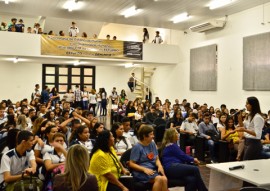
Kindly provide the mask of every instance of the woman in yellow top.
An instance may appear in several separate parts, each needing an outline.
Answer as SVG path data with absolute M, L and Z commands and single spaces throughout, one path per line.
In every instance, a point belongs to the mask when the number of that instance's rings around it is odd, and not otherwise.
M 224 140 L 225 140 L 233 145 L 233 147 L 237 152 L 237 156 L 236 160 L 241 160 L 241 159 L 243 152 L 244 148 L 244 144 L 241 144 L 242 140 L 243 142 L 242 136 L 243 138 L 243 133 L 239 132 L 238 133 L 235 129 L 234 122 L 233 118 L 229 117 L 228 117 L 225 124 L 225 128 L 220 128 L 221 134 L 221 139 Z
M 89 171 L 90 173 L 95 175 L 98 181 L 99 191 L 128 191 L 128 187 L 127 189 L 119 180 L 120 174 L 124 174 L 128 175 L 129 173 L 122 165 L 118 159 L 113 147 L 114 143 L 114 138 L 111 132 L 106 130 L 104 130 L 104 131 L 100 133 L 97 139 L 94 147 L 92 150 L 90 158 L 90 166 Z

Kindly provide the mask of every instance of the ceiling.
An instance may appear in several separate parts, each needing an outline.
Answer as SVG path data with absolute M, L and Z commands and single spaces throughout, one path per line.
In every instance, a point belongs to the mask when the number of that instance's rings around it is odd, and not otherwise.
M 32 16 L 38 16 L 51 17 L 81 20 L 86 20 L 133 25 L 173 29 L 185 30 L 191 26 L 216 18 L 226 17 L 224 15 L 229 15 L 269 2 L 270 0 L 234 0 L 235 2 L 219 9 L 211 10 L 206 6 L 211 0 L 78 0 L 82 7 L 80 10 L 75 10 L 71 12 L 63 8 L 65 2 L 70 0 L 9 0 L 12 2 L 7 5 L 4 4 L 4 0 L 0 0 L 0 13 L 13 13 L 17 15 L 20 14 Z M 135 16 L 127 18 L 120 15 L 121 12 L 134 5 L 143 10 L 142 12 Z M 170 21 L 171 18 L 184 12 L 186 12 L 192 17 L 188 20 L 182 23 L 174 24 Z
M 101 22 L 110 23 L 126 24 L 131 25 L 173 29 L 180 30 L 184 30 L 194 25 L 216 18 L 224 17 L 256 6 L 261 5 L 263 11 L 263 3 L 270 2 L 270 0 L 235 0 L 235 2 L 222 8 L 211 10 L 206 6 L 211 0 L 79 0 L 83 5 L 81 9 L 70 12 L 62 7 L 67 0 L 10 0 L 11 2 L 6 5 L 3 0 L 0 0 L 0 13 L 12 15 L 24 15 L 32 17 L 53 18 L 61 18 L 75 20 L 97 21 Z M 20 57 L 20 62 L 35 63 L 39 63 L 72 64 L 77 58 L 45 57 Z M 82 58 L 81 61 L 88 65 L 103 65 L 122 66 L 131 61 L 124 60 L 88 59 Z M 134 5 L 143 10 L 141 13 L 133 17 L 125 18 L 119 14 L 126 9 Z M 183 13 L 186 12 L 193 17 L 186 21 L 178 24 L 174 24 L 169 20 L 176 15 Z M 161 64 L 153 63 L 141 63 L 137 61 L 133 64 L 158 66 Z M 8 56 L 0 56 L 0 61 L 9 61 L 9 59 L 14 57 Z

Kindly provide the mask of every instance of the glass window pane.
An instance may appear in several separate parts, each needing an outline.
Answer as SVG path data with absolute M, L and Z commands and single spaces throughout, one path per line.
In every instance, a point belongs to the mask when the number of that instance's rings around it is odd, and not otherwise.
M 45 79 L 46 83 L 55 83 L 55 76 L 46 76 L 46 81 Z
M 71 88 L 73 92 L 76 90 L 76 87 L 74 86 L 79 85 L 80 90 L 81 88 L 79 84 L 73 84 L 72 83 Z
M 68 77 L 66 76 L 59 76 L 59 83 L 68 83 Z
M 59 89 L 58 87 L 59 91 L 59 93 L 63 93 L 67 92 L 67 90 L 68 86 L 66 85 L 59 85 Z
M 72 68 L 72 75 L 80 75 L 80 68 Z
M 80 82 L 80 77 L 72 77 L 72 83 L 75 84 L 79 84 Z
M 46 67 L 46 74 L 55 74 L 55 67 Z
M 59 75 L 67 75 L 68 73 L 68 68 L 59 68 Z
M 91 84 L 92 84 L 92 77 L 84 77 L 84 83 Z
M 47 84 L 45 85 L 49 87 L 49 93 L 51 91 L 54 86 L 55 88 L 55 85 L 53 84 Z
M 87 89 L 88 92 L 89 90 L 89 93 L 92 89 L 92 85 L 85 85 Z
M 84 71 L 84 75 L 92 75 L 93 73 L 93 72 L 92 68 L 85 68 Z

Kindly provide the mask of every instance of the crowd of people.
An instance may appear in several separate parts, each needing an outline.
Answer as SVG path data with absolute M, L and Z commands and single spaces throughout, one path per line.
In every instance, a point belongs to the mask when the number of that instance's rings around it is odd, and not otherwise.
M 12 18 L 10 23 L 7 24 L 6 22 L 1 22 L 0 31 L 17 32 L 24 33 L 41 34 L 57 36 L 57 35 L 61 36 L 67 36 L 64 30 L 59 30 L 58 34 L 51 30 L 48 32 L 44 32 L 40 24 L 38 23 L 34 23 L 33 27 L 28 26 L 26 29 L 23 19 L 19 19 L 18 23 L 16 18 Z M 68 36 L 73 37 L 79 37 L 80 32 L 79 28 L 76 24 L 76 22 L 72 21 L 70 26 L 67 31 Z M 152 41 L 152 43 L 160 44 L 164 42 L 163 41 L 159 31 L 156 31 L 156 35 Z M 149 34 L 147 28 L 143 28 L 143 37 L 142 42 L 144 43 L 148 43 L 149 41 Z M 113 36 L 112 39 L 110 34 L 106 34 L 106 40 L 117 40 L 117 36 Z M 88 34 L 86 32 L 82 32 L 80 36 L 81 37 L 85 38 L 89 38 Z M 93 34 L 91 38 L 96 39 L 98 38 L 98 34 Z
M 212 162 L 217 162 L 217 157 L 215 149 L 218 140 L 227 141 L 237 153 L 235 160 L 250 160 L 270 157 L 269 140 L 270 110 L 267 115 L 261 112 L 259 102 L 255 96 L 247 98 L 246 106 L 247 112 L 236 109 L 228 109 L 224 103 L 219 109 L 205 104 L 200 105 L 195 102 L 191 105 L 185 98 L 181 104 L 177 98 L 173 104 L 167 99 L 163 103 L 157 96 L 153 102 L 138 98 L 134 101 L 129 100 L 123 89 L 119 95 L 115 86 L 109 96 L 103 87 L 97 93 L 93 88 L 89 93 L 85 86 L 82 90 L 78 85 L 74 91 L 70 90 L 61 98 L 55 87 L 50 90 L 47 86 L 41 91 L 37 83 L 29 101 L 25 99 L 15 103 L 9 100 L 3 100 L 0 104 L 0 146 L 1 152 L 0 181 L 2 188 L 6 185 L 7 190 L 12 188 L 15 182 L 22 178 L 22 171 L 27 177 L 31 172 L 42 180 L 44 190 L 83 190 L 87 189 L 105 191 L 126 191 L 131 189 L 121 181 L 121 175 L 129 175 L 132 171 L 133 178 L 138 182 L 150 184 L 153 191 L 168 191 L 168 179 L 180 179 L 184 181 L 186 190 L 191 191 L 203 191 L 207 190 L 196 164 L 200 164 L 199 160 L 179 148 L 179 134 L 186 134 L 188 145 L 193 145 L 196 136 L 204 137 L 209 147 Z M 155 138 L 159 120 L 164 121 L 167 129 L 162 136 L 162 140 L 159 144 Z M 132 149 L 127 170 L 120 161 L 122 155 Z M 105 115 L 109 115 L 112 119 L 112 126 L 107 126 L 99 120 Z

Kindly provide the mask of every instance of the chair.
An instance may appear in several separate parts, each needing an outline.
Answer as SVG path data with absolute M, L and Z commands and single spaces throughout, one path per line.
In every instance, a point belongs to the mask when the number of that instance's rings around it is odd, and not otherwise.
M 205 150 L 206 147 L 205 138 L 201 137 L 202 136 L 197 136 L 195 140 L 195 154 L 196 158 L 197 158 L 201 161 L 205 161 L 205 152 L 206 148 Z
M 259 187 L 243 187 L 245 188 L 241 188 L 240 191 L 270 191 L 269 189 L 267 189 Z
M 139 182 L 135 182 L 133 178 L 132 181 L 132 183 L 121 180 L 121 182 L 125 185 L 130 185 L 129 188 L 130 191 L 146 191 L 151 190 L 152 186 L 149 182 L 149 184 L 144 184 Z M 131 149 L 129 149 L 125 151 L 122 155 L 120 159 L 120 161 L 124 168 L 127 168 L 131 173 L 132 175 L 132 169 L 130 169 L 129 164 L 128 165 L 130 159 L 131 151 Z
M 156 144 L 161 143 L 166 129 L 166 124 L 161 124 L 155 127 L 154 126 L 154 131 L 155 139 L 154 137 Z
M 180 133 L 180 147 L 183 152 L 185 152 L 185 149 L 187 145 L 187 143 L 186 143 L 188 138 L 188 134 L 186 133 Z
M 230 151 L 228 147 L 228 143 L 229 142 L 220 140 L 218 143 L 218 161 L 219 163 L 224 162 L 228 162 L 230 157 Z

